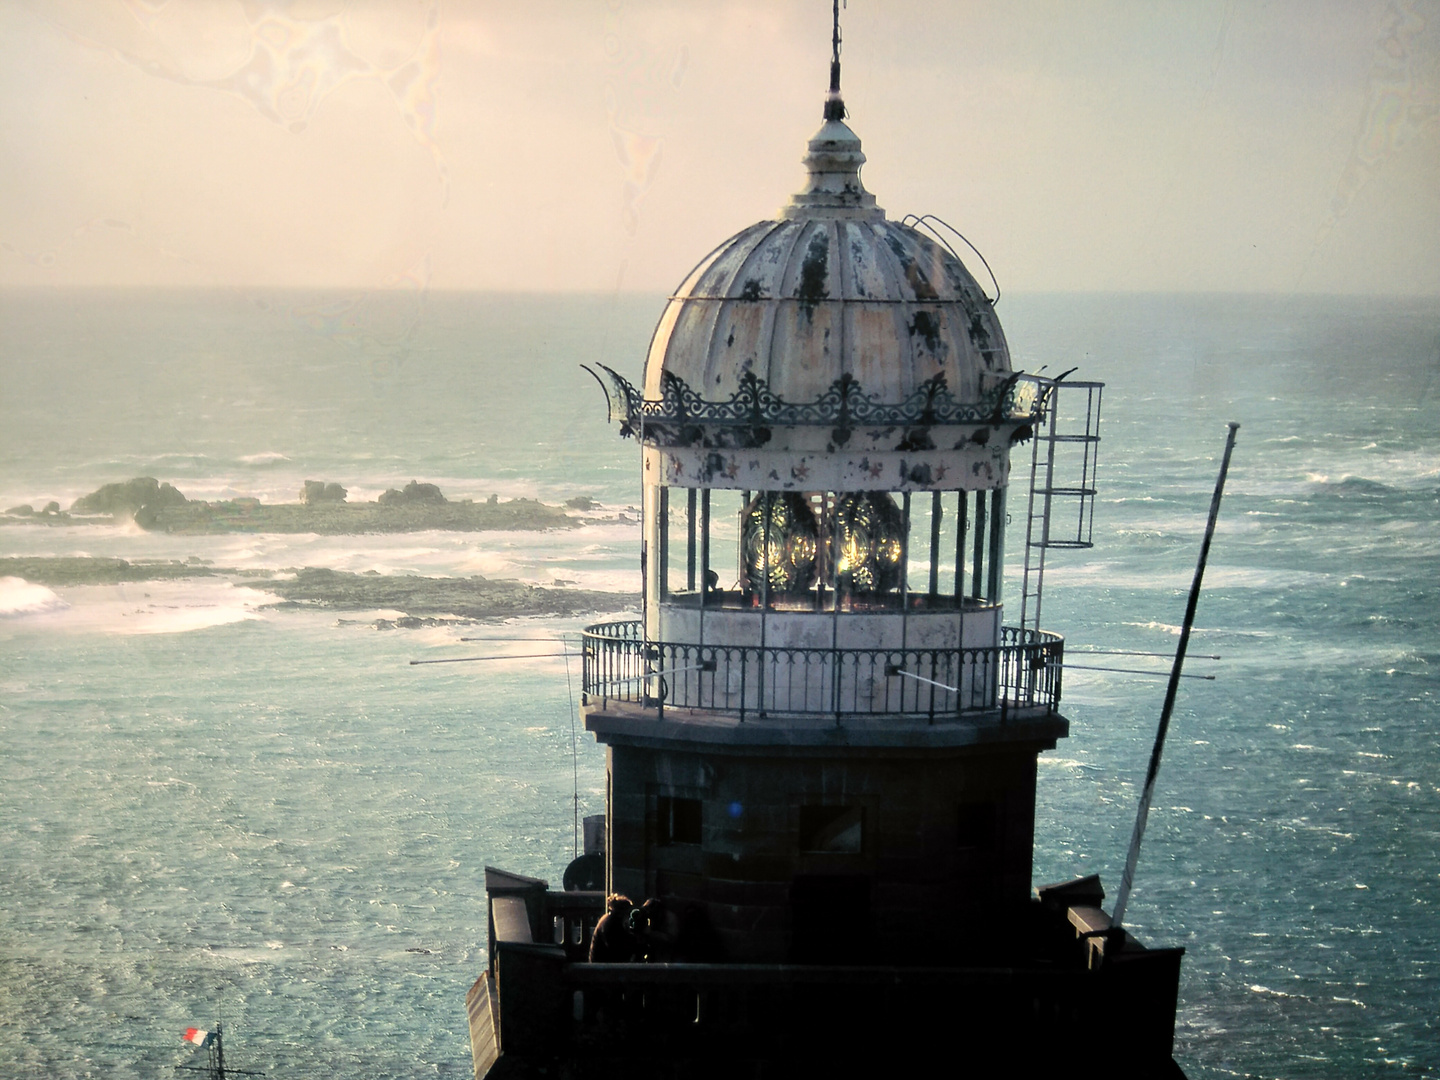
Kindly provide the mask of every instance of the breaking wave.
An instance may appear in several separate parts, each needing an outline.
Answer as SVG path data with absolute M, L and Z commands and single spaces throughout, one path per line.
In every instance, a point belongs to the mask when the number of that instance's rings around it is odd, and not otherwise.
M 64 607 L 66 602 L 45 586 L 31 583 L 19 577 L 0 577 L 0 617 L 13 617 L 39 613 Z

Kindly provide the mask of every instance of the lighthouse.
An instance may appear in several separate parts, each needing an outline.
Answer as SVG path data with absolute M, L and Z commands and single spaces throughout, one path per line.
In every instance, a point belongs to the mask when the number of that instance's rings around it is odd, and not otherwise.
M 665 307 L 645 361 L 643 389 L 603 368 L 612 418 L 643 447 L 643 618 L 593 627 L 585 636 L 585 725 L 607 748 L 607 881 L 609 890 L 699 906 L 733 960 L 753 962 L 935 959 L 938 925 L 981 919 L 996 931 L 1029 903 L 1036 757 L 1068 732 L 1057 709 L 1062 643 L 1056 635 L 1006 625 L 1003 586 L 1012 453 L 1032 436 L 1045 386 L 1015 372 L 994 306 L 961 260 L 929 233 L 889 219 L 859 177 L 865 157 L 835 92 L 804 157 L 808 182 L 776 215 L 726 240 L 688 275 Z M 938 936 L 944 952 L 984 950 L 985 941 Z
M 850 1076 L 929 1067 L 962 1051 L 971 1064 L 1027 1075 L 1103 1055 L 1137 1075 L 1179 1075 L 1170 1058 L 1181 949 L 1149 949 L 1107 919 L 1098 878 L 1032 888 L 1037 759 L 1070 730 L 1060 710 L 1065 643 L 1039 626 L 1046 552 L 1088 544 L 1100 386 L 1015 372 L 994 302 L 931 218 L 892 220 L 860 180 L 865 158 L 839 92 L 838 29 L 828 97 L 803 159 L 807 179 L 772 219 L 747 227 L 703 257 L 665 304 L 638 380 L 593 364 L 620 435 L 638 442 L 643 503 L 640 617 L 599 623 L 583 632 L 583 723 L 606 750 L 606 811 L 560 891 L 539 879 L 489 868 L 490 962 L 467 998 L 476 1075 L 762 1076 L 799 1067 Z M 589 944 L 609 895 L 650 902 L 649 947 L 610 963 L 590 962 Z M 1079 397 L 1079 426 L 1059 423 L 1061 393 Z M 1022 550 L 1007 576 L 1007 533 Z M 1066 455 L 1079 462 L 1078 479 L 1063 479 Z

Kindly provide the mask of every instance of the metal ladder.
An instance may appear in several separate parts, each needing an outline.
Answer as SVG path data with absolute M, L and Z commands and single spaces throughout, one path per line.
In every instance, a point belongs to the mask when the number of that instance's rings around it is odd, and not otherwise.
M 1045 563 L 1048 549 L 1091 548 L 1102 389 L 1102 382 L 1067 381 L 1060 379 L 1037 378 L 1042 385 L 1042 405 L 1034 432 L 1019 624 L 1021 631 L 1040 628 Z

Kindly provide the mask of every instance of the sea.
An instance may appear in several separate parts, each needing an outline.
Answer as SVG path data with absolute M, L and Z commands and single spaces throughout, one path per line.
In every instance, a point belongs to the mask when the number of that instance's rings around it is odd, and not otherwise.
M 152 475 L 194 498 L 295 502 L 304 480 L 342 483 L 354 502 L 418 479 L 454 498 L 594 499 L 600 506 L 579 529 L 539 532 L 175 536 L 121 524 L 0 522 L 0 557 L 166 559 L 234 573 L 119 584 L 50 585 L 11 574 L 0 581 L 0 1077 L 156 1079 L 194 1062 L 180 1033 L 224 1023 L 228 1064 L 285 1078 L 470 1076 L 464 994 L 486 962 L 486 865 L 558 880 L 575 847 L 575 817 L 604 810 L 604 752 L 576 726 L 579 666 L 562 647 L 586 623 L 625 612 L 638 588 L 639 453 L 607 423 L 604 394 L 580 365 L 603 362 L 636 379 L 664 297 L 322 291 L 0 291 L 0 508 L 70 503 L 105 483 Z M 1105 382 L 1092 548 L 1050 553 L 1045 576 L 1044 624 L 1068 639 L 1063 705 L 1071 735 L 1040 758 L 1034 882 L 1099 872 L 1113 900 L 1157 723 L 1227 429 L 1241 424 L 1187 661 L 1179 694 L 1126 921 L 1149 944 L 1185 947 L 1174 1055 L 1190 1077 L 1440 1077 L 1440 301 L 1369 296 L 1006 295 L 999 305 L 1017 368 Z M 614 592 L 614 609 L 582 617 L 396 626 L 393 613 L 278 604 L 255 573 L 301 567 L 429 576 L 475 575 Z M 1012 496 L 1006 596 L 1018 596 L 1025 516 Z M 1081 1055 L 1096 1055 L 1125 1028 L 1119 1016 Z M 496 654 L 501 660 L 412 666 L 411 662 Z

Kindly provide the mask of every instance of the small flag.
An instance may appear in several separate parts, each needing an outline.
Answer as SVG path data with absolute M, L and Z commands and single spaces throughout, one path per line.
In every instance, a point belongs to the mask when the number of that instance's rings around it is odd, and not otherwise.
M 189 1042 L 201 1047 L 208 1046 L 213 1038 L 213 1033 L 208 1031 L 192 1027 L 185 1030 L 183 1040 Z

